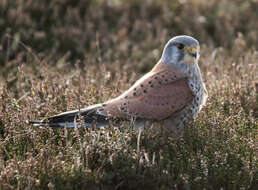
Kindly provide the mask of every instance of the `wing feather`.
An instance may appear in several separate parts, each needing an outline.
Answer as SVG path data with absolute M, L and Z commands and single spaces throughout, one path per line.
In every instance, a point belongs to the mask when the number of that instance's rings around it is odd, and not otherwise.
M 104 110 L 109 116 L 114 117 L 132 117 L 149 119 L 156 120 L 162 120 L 170 116 L 174 113 L 181 110 L 185 107 L 192 101 L 194 97 L 192 92 L 188 85 L 187 80 L 187 75 L 186 75 L 171 67 L 159 70 L 155 72 L 155 70 L 147 74 L 138 81 L 127 91 L 117 98 L 110 101 L 106 102 L 106 106 Z

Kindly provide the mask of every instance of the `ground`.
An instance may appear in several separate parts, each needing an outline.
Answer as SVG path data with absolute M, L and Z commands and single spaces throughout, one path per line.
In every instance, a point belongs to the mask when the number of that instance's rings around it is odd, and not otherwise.
M 257 0 L 243 1 L 204 1 L 200 0 L 186 1 L 157 1 L 147 0 L 142 3 L 135 1 L 114 0 L 68 1 L 14 1 L 0 1 L 0 169 L 0 189 L 257 189 L 258 167 L 257 159 L 258 151 L 257 136 L 258 120 L 258 53 L 257 49 L 258 39 L 258 4 Z M 123 126 L 119 128 L 109 127 L 102 129 L 42 129 L 31 126 L 25 121 L 44 118 L 63 111 L 85 107 L 115 97 L 124 91 L 146 72 L 152 68 L 159 59 L 166 41 L 178 34 L 185 34 L 193 36 L 199 40 L 201 45 L 201 55 L 199 63 L 209 94 L 208 100 L 195 122 L 187 126 L 183 136 L 178 138 L 159 129 L 147 129 L 139 135 L 135 130 Z

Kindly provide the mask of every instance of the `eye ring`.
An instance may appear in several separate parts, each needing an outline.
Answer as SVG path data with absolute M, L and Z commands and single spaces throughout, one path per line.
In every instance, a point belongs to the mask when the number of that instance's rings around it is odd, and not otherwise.
M 177 43 L 176 46 L 179 50 L 183 50 L 185 47 L 185 45 L 181 43 Z

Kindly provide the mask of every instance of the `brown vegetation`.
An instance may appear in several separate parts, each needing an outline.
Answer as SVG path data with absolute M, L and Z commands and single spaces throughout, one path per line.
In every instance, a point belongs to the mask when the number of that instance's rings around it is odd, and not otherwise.
M 258 57 L 257 47 L 258 41 L 258 4 L 256 0 L 214 1 L 195 0 L 191 1 L 156 1 L 148 0 L 143 2 L 118 0 L 62 1 L 53 0 L 39 1 L 12 1 L 2 0 L 0 4 L 0 180 L 0 189 L 215 189 L 256 189 L 258 174 L 257 169 L 258 87 L 257 69 Z M 49 116 L 64 111 L 84 107 L 88 105 L 101 102 L 116 96 L 125 90 L 138 78 L 158 61 L 165 43 L 172 35 L 187 34 L 196 37 L 201 42 L 201 52 L 200 65 L 209 93 L 208 102 L 193 125 L 187 127 L 182 138 L 176 140 L 172 134 L 165 135 L 160 131 L 147 130 L 142 133 L 137 151 L 137 131 L 125 128 L 115 129 L 111 126 L 104 129 L 41 129 L 30 126 L 25 121 Z

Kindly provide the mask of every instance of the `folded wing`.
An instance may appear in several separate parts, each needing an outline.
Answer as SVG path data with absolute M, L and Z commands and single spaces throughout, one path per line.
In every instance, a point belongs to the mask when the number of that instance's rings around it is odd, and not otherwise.
M 127 91 L 123 94 L 117 98 L 107 102 L 103 112 L 112 117 L 124 117 L 128 118 L 132 117 L 139 118 L 143 118 L 153 120 L 162 120 L 168 117 L 173 115 L 175 112 L 179 111 L 188 105 L 192 101 L 194 97 L 191 90 L 188 85 L 187 80 L 187 76 L 184 74 L 171 67 L 167 67 L 163 64 L 161 70 L 157 67 L 152 71 L 143 77 L 138 81 Z

